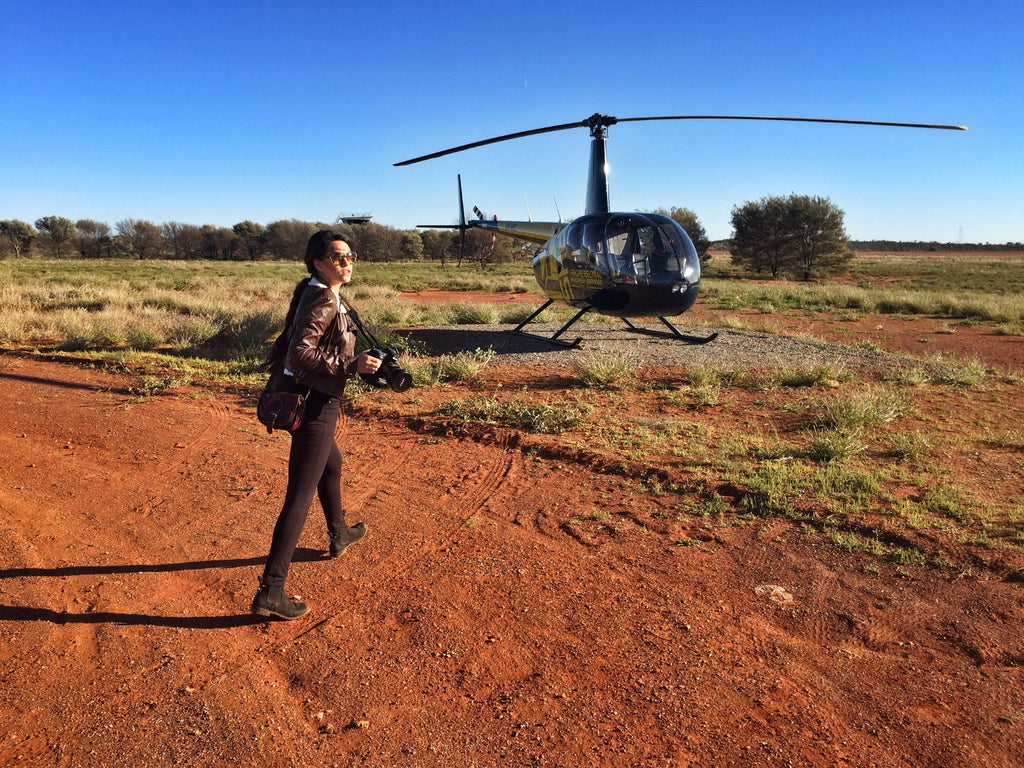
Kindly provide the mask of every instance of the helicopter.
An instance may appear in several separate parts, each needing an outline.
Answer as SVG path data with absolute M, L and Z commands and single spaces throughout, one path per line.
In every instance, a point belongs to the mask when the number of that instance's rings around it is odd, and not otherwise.
M 423 228 L 458 228 L 463 239 L 468 228 L 479 228 L 537 243 L 538 247 L 533 258 L 534 275 L 547 300 L 512 331 L 568 348 L 578 347 L 583 338 L 568 342 L 559 337 L 589 311 L 622 319 L 631 331 L 700 345 L 715 340 L 717 332 L 703 337 L 682 333 L 668 318 L 680 315 L 693 306 L 699 293 L 701 267 L 696 249 L 684 229 L 670 217 L 655 213 L 612 211 L 610 205 L 607 154 L 608 127 L 618 123 L 663 120 L 735 120 L 822 123 L 955 130 L 966 130 L 965 126 L 829 118 L 726 115 L 685 115 L 619 118 L 597 112 L 584 120 L 527 130 L 473 142 L 400 162 L 394 166 L 405 166 L 491 144 L 545 133 L 580 128 L 589 128 L 591 139 L 585 213 L 571 222 L 542 222 L 487 219 L 474 207 L 477 219 L 466 220 L 460 174 L 458 179 L 460 216 L 458 225 L 417 225 Z M 526 332 L 524 328 L 556 301 L 577 309 L 577 313 L 550 337 Z M 657 317 L 668 330 L 651 329 L 635 325 L 632 319 Z

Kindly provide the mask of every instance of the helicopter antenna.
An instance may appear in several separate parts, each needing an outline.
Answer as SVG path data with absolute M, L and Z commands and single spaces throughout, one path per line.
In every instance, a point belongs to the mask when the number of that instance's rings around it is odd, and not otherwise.
M 557 196 L 553 197 L 559 224 L 563 221 L 557 200 Z
M 527 217 L 528 221 L 532 222 L 532 216 L 529 208 L 528 199 L 524 193 L 524 204 L 526 209 Z
M 607 136 L 607 127 L 621 122 L 637 122 L 663 120 L 721 120 L 776 121 L 856 125 L 951 130 L 967 130 L 966 126 L 938 124 L 933 124 L 804 117 L 727 115 L 684 115 L 619 118 L 599 113 L 595 114 L 583 120 L 508 134 L 466 144 L 403 161 L 393 164 L 397 166 L 404 166 L 483 146 L 519 138 L 575 128 L 588 128 L 593 138 L 603 138 Z

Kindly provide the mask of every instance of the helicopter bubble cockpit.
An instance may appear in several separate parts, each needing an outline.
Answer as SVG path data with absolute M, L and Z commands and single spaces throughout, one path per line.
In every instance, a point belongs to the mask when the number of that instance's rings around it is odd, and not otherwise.
M 699 282 L 700 266 L 696 251 L 688 235 L 675 221 L 664 215 L 652 213 L 616 213 L 584 216 L 572 222 L 537 253 L 537 257 L 554 256 L 562 263 L 574 263 L 594 268 L 616 280 L 645 284 L 666 285 L 681 282 L 687 285 Z
M 679 314 L 694 304 L 699 289 L 700 265 L 696 251 L 689 237 L 679 224 L 667 216 L 651 213 L 588 214 L 573 221 L 537 250 L 534 259 L 534 270 L 539 284 L 550 299 L 564 301 L 572 306 L 591 308 L 603 313 L 622 317 Z

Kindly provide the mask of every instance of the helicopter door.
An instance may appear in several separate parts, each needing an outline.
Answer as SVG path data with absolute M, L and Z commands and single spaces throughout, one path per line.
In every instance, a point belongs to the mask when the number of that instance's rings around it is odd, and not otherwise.
M 610 219 L 606 228 L 606 238 L 609 254 L 609 265 L 612 270 L 628 279 L 644 282 L 651 282 L 653 269 L 652 257 L 661 255 L 660 261 L 665 261 L 668 254 L 657 254 L 659 239 L 657 230 L 645 217 L 620 215 Z
M 667 241 L 659 228 L 651 228 L 650 250 L 646 258 L 647 272 L 647 279 L 653 283 L 662 283 L 671 282 L 679 277 L 680 273 L 678 256 L 669 244 L 671 239 Z
M 631 227 L 629 217 L 624 215 L 615 215 L 604 222 L 603 232 L 601 232 L 597 221 L 590 229 L 592 237 L 594 250 L 609 271 L 628 280 L 637 278 L 634 262 L 635 243 L 636 239 Z
M 652 213 L 650 220 L 634 228 L 638 245 L 633 261 L 638 279 L 653 285 L 671 285 L 680 281 L 691 282 L 699 276 L 699 263 L 691 242 L 683 229 L 666 217 L 655 219 Z

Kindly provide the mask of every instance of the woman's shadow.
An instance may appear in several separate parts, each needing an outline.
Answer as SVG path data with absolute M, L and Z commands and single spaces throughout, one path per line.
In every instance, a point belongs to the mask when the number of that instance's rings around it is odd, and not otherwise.
M 68 613 L 45 608 L 5 605 L 0 604 L 0 621 L 44 621 L 59 625 L 112 623 L 122 625 L 141 625 L 197 629 L 222 629 L 264 623 L 267 619 L 247 613 L 232 615 L 200 616 L 169 616 L 108 612 Z M 14 578 L 59 578 L 75 576 L 177 572 L 181 571 L 261 566 L 265 561 L 264 557 L 246 558 L 155 564 L 129 565 L 85 565 L 54 568 L 17 568 L 0 570 L 0 580 Z M 324 552 L 307 548 L 298 548 L 292 562 L 311 562 L 323 559 Z

